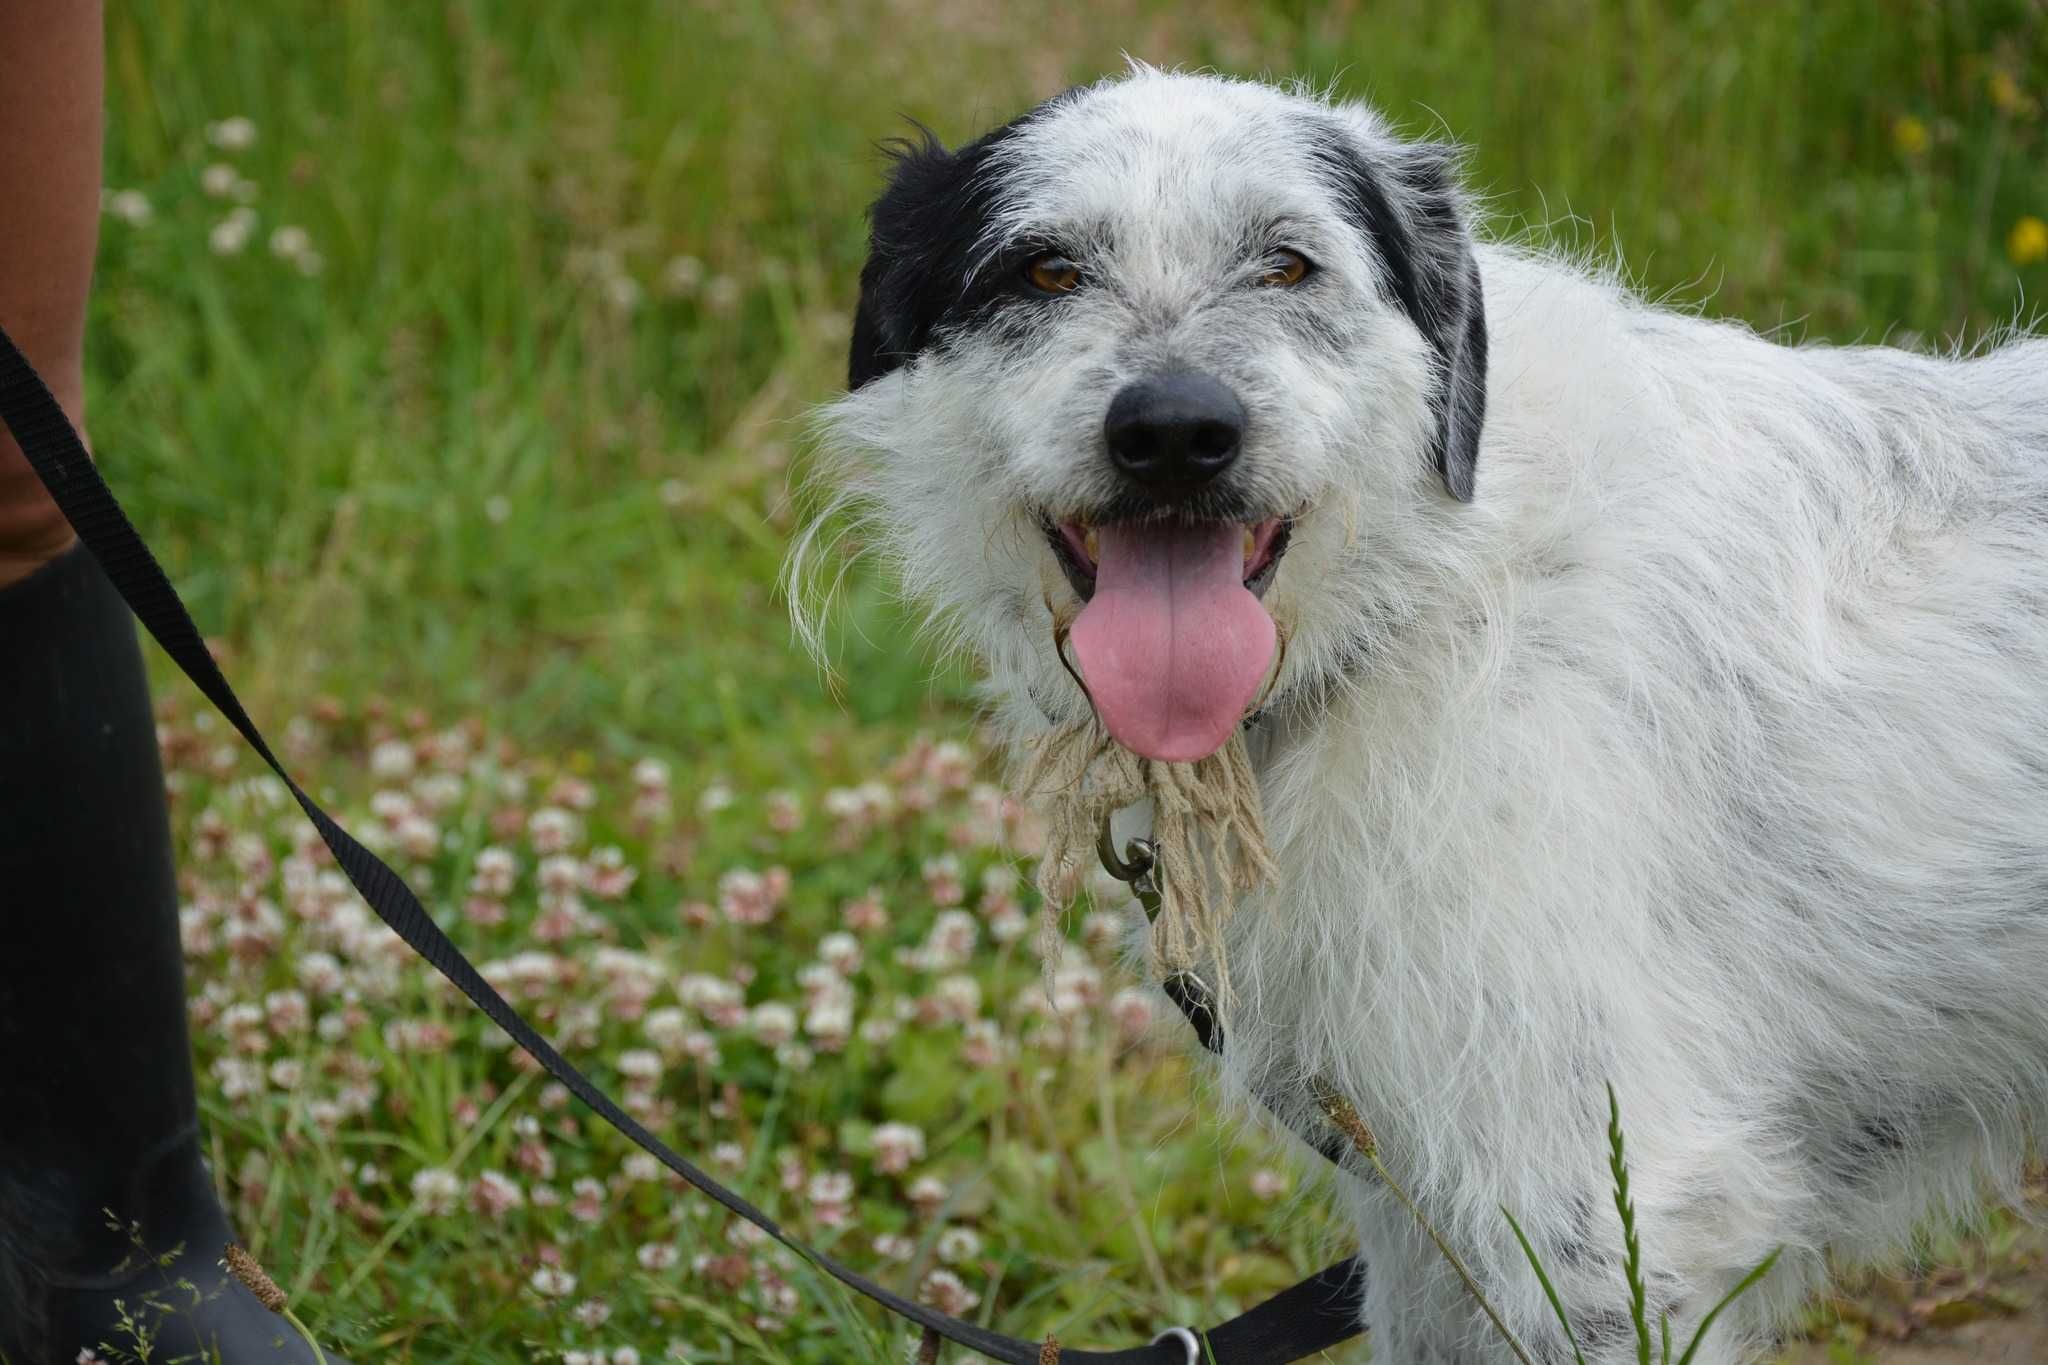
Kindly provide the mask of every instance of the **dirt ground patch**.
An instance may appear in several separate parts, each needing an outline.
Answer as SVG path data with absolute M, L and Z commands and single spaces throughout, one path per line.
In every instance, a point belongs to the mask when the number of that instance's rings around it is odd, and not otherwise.
M 1872 1273 L 1852 1278 L 1838 1297 L 1813 1310 L 1810 1339 L 1791 1345 L 1775 1359 L 1777 1365 L 2048 1365 L 2048 1229 L 2003 1213 L 1979 1237 L 1943 1239 L 1925 1264 L 1884 1274 Z M 2048 1219 L 2048 1202 L 2038 1196 L 2029 1202 L 2034 1220 Z

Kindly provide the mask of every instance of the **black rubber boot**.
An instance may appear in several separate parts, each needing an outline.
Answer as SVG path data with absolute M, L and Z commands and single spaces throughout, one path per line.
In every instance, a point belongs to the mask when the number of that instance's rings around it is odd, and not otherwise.
M 151 1336 L 153 1361 L 198 1356 L 228 1364 L 313 1361 L 303 1340 L 217 1265 L 232 1234 L 202 1159 L 186 1020 L 175 883 L 163 780 L 142 661 L 131 616 L 89 553 L 76 547 L 26 580 L 0 591 L 0 1356 L 14 1365 L 73 1365 L 83 1348 L 114 1347 L 126 1358 L 141 1355 L 123 1309 Z

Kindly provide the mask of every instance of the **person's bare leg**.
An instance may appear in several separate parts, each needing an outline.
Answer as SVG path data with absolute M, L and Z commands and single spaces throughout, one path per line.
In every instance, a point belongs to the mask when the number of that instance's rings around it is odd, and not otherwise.
M 86 303 L 97 240 L 101 170 L 103 70 L 101 0 L 0 0 L 0 324 L 37 368 L 73 421 L 84 430 L 83 349 Z M 73 536 L 9 435 L 0 430 L 0 588 L 26 577 L 69 545 Z
M 149 696 L 133 619 L 97 564 L 73 536 L 12 440 L 0 431 L 0 1360 L 19 1365 L 74 1361 L 105 1343 L 107 1358 L 217 1359 L 225 1365 L 312 1360 L 303 1343 L 216 1264 L 231 1233 L 202 1159 L 188 1036 L 171 840 Z M 83 418 L 82 338 L 99 211 L 102 63 L 99 0 L 0 0 L 0 323 L 39 370 L 75 423 Z M 147 1346 L 119 1327 L 118 1300 L 150 1339 Z M 203 1301 L 174 1285 L 189 1279 Z

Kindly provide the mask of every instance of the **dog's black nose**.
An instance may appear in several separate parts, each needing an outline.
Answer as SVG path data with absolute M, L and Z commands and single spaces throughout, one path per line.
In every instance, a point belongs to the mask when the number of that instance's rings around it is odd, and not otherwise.
M 1111 401 L 1104 424 L 1110 459 L 1121 472 L 1156 499 L 1172 501 L 1192 495 L 1237 459 L 1247 419 L 1238 397 L 1219 380 L 1206 374 L 1179 372 L 1139 380 L 1124 387 Z

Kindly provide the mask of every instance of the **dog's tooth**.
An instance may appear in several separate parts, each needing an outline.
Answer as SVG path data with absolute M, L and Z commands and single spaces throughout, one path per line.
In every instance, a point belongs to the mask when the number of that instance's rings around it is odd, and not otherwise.
M 1099 534 L 1096 528 L 1090 527 L 1084 531 L 1084 550 L 1091 563 L 1099 562 Z
M 1257 539 L 1254 529 L 1248 525 L 1244 528 L 1243 537 L 1243 558 L 1245 564 L 1248 568 L 1254 557 L 1257 547 Z

